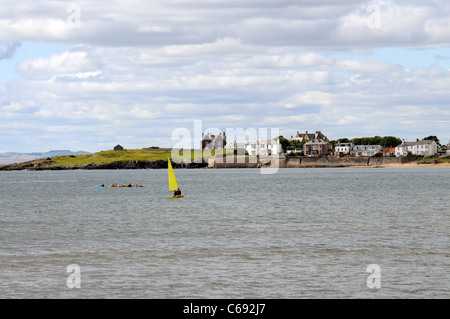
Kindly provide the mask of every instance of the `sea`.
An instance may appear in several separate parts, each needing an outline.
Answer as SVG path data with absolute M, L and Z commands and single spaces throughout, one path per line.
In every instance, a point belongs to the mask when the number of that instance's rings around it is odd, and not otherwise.
M 5 299 L 211 299 L 450 299 L 450 168 L 283 168 L 272 174 L 262 174 L 261 169 L 176 169 L 175 173 L 184 198 L 169 199 L 167 170 L 93 170 L 0 172 L 0 298 Z M 95 184 L 142 184 L 149 187 L 94 188 Z

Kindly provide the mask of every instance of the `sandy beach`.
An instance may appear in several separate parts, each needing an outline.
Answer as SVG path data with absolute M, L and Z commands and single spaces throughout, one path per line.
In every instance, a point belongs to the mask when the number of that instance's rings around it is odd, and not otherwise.
M 395 164 L 378 165 L 368 166 L 349 166 L 352 167 L 361 167 L 368 168 L 366 167 L 377 168 L 392 168 L 401 167 L 405 168 L 430 167 L 437 167 L 435 168 L 444 167 L 450 167 L 450 163 L 445 163 L 431 164 L 433 163 L 427 164 L 418 164 L 414 162 L 415 163 Z

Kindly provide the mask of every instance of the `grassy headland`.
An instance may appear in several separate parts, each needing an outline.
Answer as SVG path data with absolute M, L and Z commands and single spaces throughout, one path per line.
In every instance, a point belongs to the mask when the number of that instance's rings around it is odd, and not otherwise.
M 120 161 L 153 161 L 162 160 L 167 161 L 171 154 L 170 152 L 166 151 L 129 150 L 118 151 L 108 150 L 110 151 L 103 151 L 91 154 L 64 156 L 56 156 L 51 158 L 51 165 L 56 166 L 72 166 L 90 164 L 102 165 L 103 164 L 108 164 Z M 48 161 L 48 159 L 40 159 L 39 161 Z
M 90 154 L 56 156 L 38 159 L 30 161 L 5 165 L 0 165 L 0 170 L 24 170 L 28 169 L 33 170 L 62 169 L 75 169 L 116 168 L 161 168 L 167 165 L 167 161 L 170 157 L 173 162 L 179 163 L 182 162 L 201 162 L 202 155 L 202 151 L 190 151 L 187 153 L 181 150 L 178 152 L 173 152 L 166 150 L 127 149 L 122 151 L 108 150 Z

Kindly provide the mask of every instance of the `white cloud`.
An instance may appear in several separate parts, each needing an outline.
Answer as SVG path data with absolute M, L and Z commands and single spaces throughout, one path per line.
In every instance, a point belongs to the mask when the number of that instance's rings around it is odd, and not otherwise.
M 76 52 L 65 51 L 61 54 L 57 54 L 46 58 L 40 58 L 24 61 L 18 64 L 18 70 L 23 73 L 29 75 L 36 75 L 34 74 L 43 75 L 73 73 L 87 72 L 91 71 L 94 67 L 93 63 L 87 57 L 87 52 L 74 51 Z

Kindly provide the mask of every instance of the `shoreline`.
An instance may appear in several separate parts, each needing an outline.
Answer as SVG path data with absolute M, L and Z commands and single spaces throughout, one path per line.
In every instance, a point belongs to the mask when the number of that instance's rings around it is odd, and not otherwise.
M 24 167 L 20 165 L 0 165 L 0 171 L 38 171 L 71 170 L 93 170 L 116 169 L 166 169 L 168 168 L 157 165 L 135 167 L 123 166 L 117 167 L 113 165 L 98 166 L 94 165 L 72 166 L 45 166 L 33 167 L 28 166 Z M 411 163 L 395 164 L 363 165 L 322 166 L 318 165 L 290 167 L 282 166 L 277 168 L 347 168 L 445 168 L 450 167 L 450 162 L 438 163 L 423 163 L 409 162 Z M 250 168 L 258 168 L 265 167 L 270 168 L 270 165 L 240 166 L 218 167 L 209 167 L 205 165 L 176 165 L 173 169 L 217 169 Z
M 172 161 L 173 169 L 215 169 L 248 168 L 259 168 L 263 167 L 268 168 L 404 168 L 433 167 L 437 168 L 450 167 L 450 161 L 444 159 L 441 163 L 437 157 L 433 161 L 426 163 L 419 161 L 410 157 L 391 158 L 371 157 L 345 157 L 341 158 L 331 157 L 282 157 L 274 158 L 270 156 L 259 156 L 257 157 L 234 157 L 231 161 L 225 160 L 221 157 L 211 157 L 200 162 L 182 162 Z M 26 170 L 30 171 L 53 170 L 87 170 L 110 169 L 167 169 L 168 165 L 167 160 L 157 159 L 135 160 L 126 159 L 120 154 L 111 154 L 120 157 L 109 162 L 103 161 L 93 162 L 84 160 L 81 164 L 79 159 L 74 157 L 61 157 L 49 158 L 4 165 L 0 165 L 0 171 L 13 171 Z
M 415 163 L 395 164 L 376 165 L 372 166 L 349 166 L 355 168 L 360 167 L 364 167 L 383 168 L 394 168 L 401 167 L 406 168 L 404 167 L 411 168 L 430 167 L 450 167 L 450 163 L 444 162 L 446 163 L 435 163 L 437 164 L 429 163 L 423 163 L 425 164 L 419 163 Z

